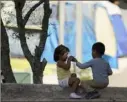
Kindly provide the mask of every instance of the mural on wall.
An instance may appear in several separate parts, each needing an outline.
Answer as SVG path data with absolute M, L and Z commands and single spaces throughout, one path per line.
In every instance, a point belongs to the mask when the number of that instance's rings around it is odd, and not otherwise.
M 127 56 L 127 28 L 127 18 L 127 13 L 126 15 L 127 9 L 123 10 L 122 10 L 117 6 L 108 2 L 109 1 L 101 1 L 90 4 L 92 3 L 86 2 L 88 3 L 83 3 L 82 10 L 83 19 L 82 26 L 83 24 L 82 43 L 82 62 L 86 62 L 92 58 L 91 53 L 91 48 L 94 42 L 100 41 L 104 43 L 106 47 L 106 54 L 103 58 L 110 62 L 111 67 L 117 69 L 118 67 L 118 63 L 117 59 L 118 57 Z M 58 13 L 57 11 L 58 5 L 53 4 L 51 7 L 52 7 L 53 12 L 51 16 L 49 24 L 48 35 L 49 35 L 47 39 L 45 49 L 42 55 L 41 60 L 44 56 L 48 61 L 50 63 L 54 63 L 53 56 L 54 49 L 58 46 L 59 40 L 59 36 L 58 38 L 59 32 L 59 26 Z M 76 33 L 76 29 L 75 20 L 76 22 L 75 13 L 75 4 L 69 2 L 65 4 L 65 25 L 64 44 L 68 47 L 70 48 L 70 52 L 74 57 L 75 55 Z M 15 32 L 12 30 L 8 30 L 10 46 L 11 50 L 11 54 L 18 56 L 18 55 L 23 56 L 19 41 L 17 40 L 18 39 L 14 40 L 11 35 Z M 38 39 L 39 33 L 34 32 L 33 35 L 35 36 L 30 37 L 27 41 L 29 45 L 30 50 L 33 52 L 34 48 L 38 43 Z M 31 20 L 27 23 L 30 24 L 39 25 L 39 19 L 35 22 L 36 21 L 32 21 L 32 17 Z M 42 9 L 41 7 L 37 9 L 39 16 L 40 19 L 43 15 L 40 14 L 39 9 L 42 13 Z M 11 12 L 15 10 L 10 8 Z M 5 15 L 1 17 L 5 18 Z M 15 51 L 15 46 L 17 46 Z

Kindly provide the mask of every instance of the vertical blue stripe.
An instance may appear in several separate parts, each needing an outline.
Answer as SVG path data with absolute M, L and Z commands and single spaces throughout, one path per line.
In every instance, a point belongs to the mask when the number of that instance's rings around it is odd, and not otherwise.
M 125 28 L 125 26 L 120 15 L 113 15 L 109 17 L 111 18 L 110 19 L 112 23 L 115 34 L 116 39 L 117 43 L 117 56 L 119 57 L 123 56 L 127 56 L 127 32 Z

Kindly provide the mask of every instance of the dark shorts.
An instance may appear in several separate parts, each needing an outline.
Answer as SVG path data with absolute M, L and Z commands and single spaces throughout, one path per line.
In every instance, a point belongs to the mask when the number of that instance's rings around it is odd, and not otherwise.
M 90 80 L 82 82 L 87 86 L 89 86 L 93 88 L 100 89 L 106 88 L 108 85 L 108 83 L 102 83 L 96 82 L 93 80 Z

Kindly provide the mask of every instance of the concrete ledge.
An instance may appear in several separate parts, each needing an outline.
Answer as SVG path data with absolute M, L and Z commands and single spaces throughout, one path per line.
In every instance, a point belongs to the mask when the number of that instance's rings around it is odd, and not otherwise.
M 2 102 L 6 102 L 4 101 L 11 102 L 17 101 L 26 102 L 31 101 L 36 102 L 34 101 L 45 102 L 53 102 L 51 101 L 58 102 L 127 102 L 127 88 L 120 88 L 110 87 L 105 89 L 101 91 L 101 95 L 102 94 L 100 99 L 89 100 L 83 99 L 77 100 L 69 99 L 70 89 L 64 89 L 64 90 L 60 87 L 56 85 L 44 85 L 38 84 L 40 85 L 30 84 L 1 84 L 1 89 L 2 87 L 1 94 L 2 94 L 1 96 Z

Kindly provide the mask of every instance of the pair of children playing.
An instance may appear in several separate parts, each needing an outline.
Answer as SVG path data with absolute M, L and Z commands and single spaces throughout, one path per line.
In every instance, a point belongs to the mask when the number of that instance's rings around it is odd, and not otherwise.
M 93 75 L 93 80 L 86 81 L 85 84 L 88 85 L 93 88 L 98 89 L 102 89 L 107 87 L 109 83 L 108 75 L 112 75 L 112 71 L 108 62 L 107 62 L 101 57 L 104 55 L 105 51 L 105 47 L 103 43 L 99 42 L 96 42 L 92 47 L 92 53 L 93 59 L 88 62 L 81 64 L 81 63 L 77 61 L 77 59 L 72 56 L 70 56 L 68 57 L 69 50 L 70 49 L 63 45 L 59 45 L 55 50 L 54 55 L 54 59 L 57 63 L 57 73 L 59 85 L 62 87 L 71 87 L 73 91 L 70 95 L 71 98 L 82 98 L 82 96 L 78 94 L 77 93 L 79 87 L 83 87 L 82 86 L 80 82 L 80 79 L 77 77 L 75 73 L 71 73 L 70 70 L 71 65 L 71 61 L 75 62 L 77 67 L 81 69 L 83 69 L 91 67 Z M 85 89 L 85 86 L 84 87 Z

